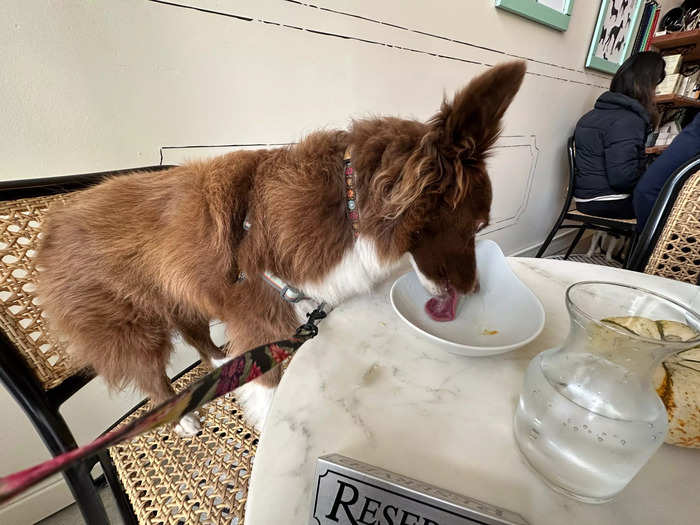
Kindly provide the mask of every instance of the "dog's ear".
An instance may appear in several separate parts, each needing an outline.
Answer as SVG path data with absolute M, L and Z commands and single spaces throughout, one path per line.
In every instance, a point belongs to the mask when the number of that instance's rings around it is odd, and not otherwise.
M 392 182 L 393 186 L 386 196 L 387 217 L 395 218 L 402 214 L 424 194 L 428 193 L 441 195 L 454 208 L 463 200 L 469 189 L 469 165 L 481 163 L 500 133 L 502 117 L 519 89 L 527 68 L 522 60 L 497 66 L 472 80 L 467 86 L 457 93 L 451 102 L 444 101 L 439 111 L 428 123 L 427 131 L 404 166 L 398 180 Z
M 451 102 L 444 101 L 439 112 L 429 122 L 430 129 L 425 139 L 437 149 L 437 154 L 445 156 L 449 162 L 459 156 L 464 159 L 474 158 L 487 152 L 499 135 L 501 127 L 501 119 L 520 87 L 526 71 L 525 61 L 516 61 L 494 67 L 485 73 L 475 78 L 464 88 L 457 93 Z

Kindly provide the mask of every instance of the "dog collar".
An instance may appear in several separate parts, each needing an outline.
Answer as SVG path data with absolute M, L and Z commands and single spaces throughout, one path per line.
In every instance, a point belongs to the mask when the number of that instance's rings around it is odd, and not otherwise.
M 343 160 L 344 164 L 344 173 L 346 188 L 346 203 L 347 215 L 351 223 L 354 238 L 356 239 L 359 235 L 359 207 L 357 204 L 357 199 L 355 171 L 352 165 L 351 148 L 349 145 L 345 152 Z

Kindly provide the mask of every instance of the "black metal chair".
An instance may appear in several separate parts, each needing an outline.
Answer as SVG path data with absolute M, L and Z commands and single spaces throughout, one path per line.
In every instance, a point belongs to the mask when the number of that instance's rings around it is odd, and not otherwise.
M 564 259 L 568 259 L 586 230 L 595 230 L 618 235 L 627 239 L 631 239 L 633 243 L 636 236 L 636 219 L 613 219 L 589 215 L 570 208 L 574 197 L 576 168 L 575 161 L 575 149 L 574 136 L 568 138 L 567 145 L 569 178 L 566 198 L 561 212 L 555 224 L 536 254 L 537 259 L 542 257 L 556 234 L 561 229 L 578 229 L 575 238 L 567 250 Z M 565 220 L 570 222 L 563 225 Z
M 259 437 L 246 423 L 234 397 L 230 394 L 203 407 L 199 412 L 203 430 L 194 438 L 181 438 L 165 426 L 118 445 L 64 472 L 64 477 L 87 524 L 97 525 L 110 523 L 95 487 L 90 471 L 99 461 L 125 524 L 230 523 L 243 523 L 248 480 Z M 70 198 L 70 193 L 98 183 L 106 177 L 129 173 L 134 169 L 91 174 L 5 182 L 0 184 L 0 380 L 25 412 L 50 452 L 55 456 L 77 447 L 75 439 L 58 408 L 94 378 L 94 372 L 77 369 L 70 361 L 65 345 L 47 328 L 41 307 L 34 292 L 37 273 L 33 260 L 44 215 L 51 203 Z M 208 369 L 196 363 L 172 380 L 175 390 L 179 391 L 206 373 Z M 151 408 L 145 400 L 107 430 L 129 422 Z M 171 166 L 140 167 L 138 171 L 158 171 Z
M 700 154 L 683 164 L 669 177 L 658 196 L 651 213 L 628 259 L 626 268 L 632 270 L 658 275 L 695 284 L 700 284 Z
M 12 317 L 0 319 L 0 379 L 28 416 L 52 455 L 58 455 L 77 447 L 76 441 L 59 411 L 60 406 L 95 377 L 90 370 L 76 370 L 70 366 L 55 340 L 51 340 L 42 334 L 40 316 L 32 307 L 32 302 L 23 304 L 11 283 L 1 287 L 6 296 L 2 301 L 10 316 L 13 308 L 21 316 L 20 323 L 33 331 L 28 334 L 18 328 Z M 17 217 L 26 216 L 25 228 L 30 228 L 29 223 L 39 218 L 34 211 L 44 210 L 48 207 L 50 196 L 78 190 L 99 182 L 107 175 L 118 175 L 132 170 L 118 172 L 87 174 L 83 175 L 3 182 L 0 186 L 0 201 L 5 202 L 47 197 L 47 201 L 34 201 L 31 206 L 20 206 Z M 96 490 L 90 471 L 100 459 L 94 458 L 64 472 L 64 477 L 86 523 L 108 523 L 107 516 Z M 13 212 L 4 209 L 3 259 L 11 263 L 20 262 L 19 254 L 12 251 L 13 247 L 26 254 L 35 239 L 20 226 L 13 227 Z M 18 347 L 36 347 L 37 342 L 39 348 L 46 345 L 40 357 L 31 352 L 22 352 Z M 5 277 L 10 278 L 19 270 L 6 267 Z M 102 467 L 109 478 L 110 464 Z M 19 272 L 32 272 L 23 265 Z

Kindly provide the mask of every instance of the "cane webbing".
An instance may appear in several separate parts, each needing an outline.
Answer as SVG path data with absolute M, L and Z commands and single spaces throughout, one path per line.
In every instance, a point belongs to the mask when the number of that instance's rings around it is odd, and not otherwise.
M 79 373 L 79 369 L 73 365 L 66 351 L 66 345 L 50 332 L 42 309 L 36 296 L 37 269 L 34 262 L 40 234 L 41 223 L 50 204 L 57 201 L 64 201 L 68 195 L 51 196 L 0 202 L 0 305 L 0 328 L 22 355 L 44 389 L 48 390 L 58 385 L 68 378 Z
M 241 410 L 231 393 L 211 402 L 198 412 L 203 429 L 197 436 L 186 438 L 178 436 L 169 424 L 111 448 L 110 453 L 139 522 L 143 524 L 218 524 L 242 524 L 252 463 L 257 447 L 258 435 L 245 421 Z M 175 390 L 179 391 L 205 374 L 208 370 L 200 365 L 174 383 Z M 122 424 L 137 418 L 151 408 L 149 403 L 127 418 Z
M 667 219 L 663 229 L 645 269 L 645 273 L 657 275 L 698 285 L 700 272 L 700 170 L 690 177 L 683 186 Z

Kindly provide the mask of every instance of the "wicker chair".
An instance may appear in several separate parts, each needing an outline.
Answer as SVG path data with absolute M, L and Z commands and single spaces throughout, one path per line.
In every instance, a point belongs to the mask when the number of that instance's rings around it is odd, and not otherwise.
M 125 523 L 172 524 L 242 524 L 252 461 L 256 452 L 258 435 L 246 422 L 233 396 L 229 395 L 207 404 L 200 412 L 202 431 L 194 438 L 181 438 L 166 426 L 115 446 L 105 453 L 65 472 L 64 476 L 86 522 L 91 525 L 109 523 L 89 472 L 99 460 Z M 49 331 L 35 293 L 37 271 L 33 259 L 43 217 L 51 202 L 69 199 L 72 192 L 96 183 L 108 175 L 119 175 L 133 170 L 0 183 L 0 271 L 0 379 L 22 407 L 51 453 L 57 455 L 76 447 L 75 440 L 58 407 L 94 378 L 93 372 L 77 369 L 68 358 L 65 344 Z M 206 373 L 205 367 L 195 364 L 173 381 L 177 392 Z M 125 424 L 150 409 L 149 403 L 142 402 L 111 428 Z M 152 167 L 143 170 L 157 170 L 165 167 Z
M 550 232 L 536 254 L 537 259 L 542 257 L 556 234 L 561 229 L 578 229 L 576 235 L 563 258 L 567 260 L 585 232 L 590 229 L 607 233 L 612 233 L 633 241 L 636 236 L 636 219 L 614 219 L 589 215 L 571 208 L 571 204 L 574 198 L 576 166 L 575 161 L 575 147 L 574 138 L 572 135 L 567 142 L 568 171 L 569 177 L 565 202 L 558 218 Z M 562 224 L 567 220 L 568 224 Z
M 675 171 L 663 187 L 646 224 L 629 258 L 626 268 L 694 284 L 700 284 L 700 156 L 696 156 Z

